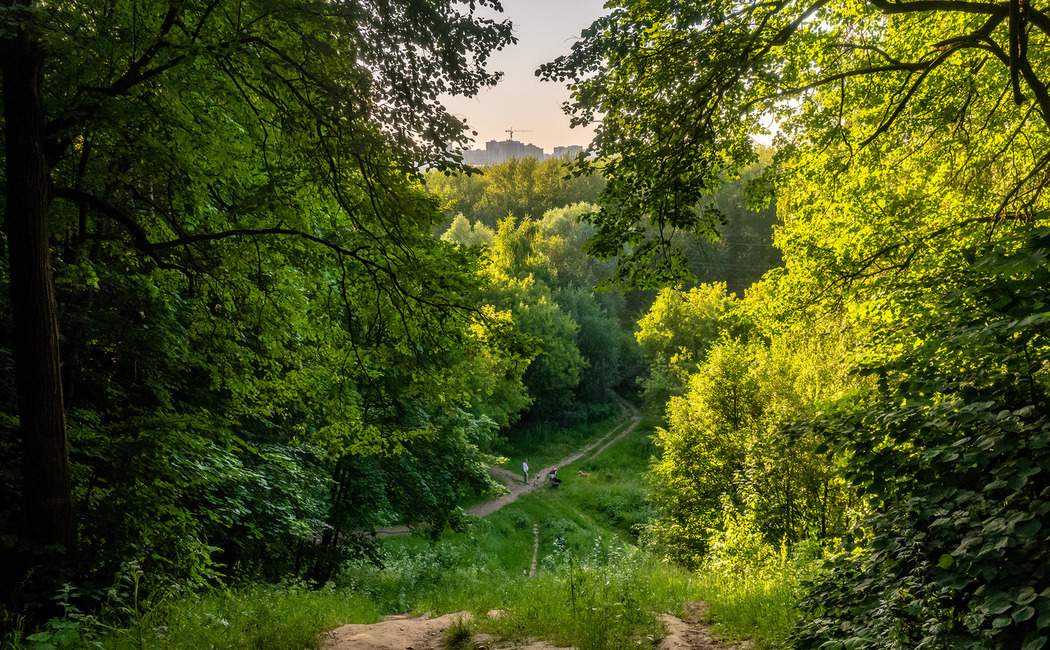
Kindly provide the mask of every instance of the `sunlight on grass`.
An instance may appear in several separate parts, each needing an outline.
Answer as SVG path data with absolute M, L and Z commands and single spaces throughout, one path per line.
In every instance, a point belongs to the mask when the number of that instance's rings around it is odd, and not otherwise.
M 96 647 L 119 649 L 148 647 L 179 648 L 215 648 L 277 650 L 320 647 L 322 632 L 346 623 L 369 623 L 381 620 L 381 613 L 374 602 L 366 597 L 344 590 L 330 588 L 313 590 L 298 586 L 265 586 L 255 585 L 248 588 L 219 591 L 199 597 L 182 597 L 142 617 L 138 624 L 125 629 L 115 630 L 101 637 Z
M 684 602 L 705 601 L 716 632 L 730 639 L 754 638 L 757 648 L 781 648 L 794 619 L 796 573 L 787 561 L 757 576 L 722 569 L 693 574 L 637 548 L 637 528 L 649 518 L 643 475 L 654 452 L 649 428 L 639 427 L 596 457 L 587 457 L 563 469 L 564 481 L 560 489 L 540 488 L 458 533 L 448 533 L 435 543 L 415 536 L 384 539 L 380 566 L 362 560 L 346 564 L 333 582 L 316 591 L 299 585 L 258 586 L 177 598 L 122 629 L 84 626 L 84 637 L 105 648 L 156 647 L 181 648 L 318 648 L 322 632 L 346 623 L 373 623 L 386 614 L 429 614 L 435 616 L 467 610 L 474 614 L 473 630 L 492 634 L 512 644 L 536 637 L 582 650 L 650 648 L 664 633 L 659 613 L 681 615 Z M 563 457 L 623 423 L 617 417 L 583 432 L 570 432 L 561 438 L 562 449 L 548 455 Z M 533 525 L 539 533 L 539 569 L 537 577 L 528 577 L 533 551 Z
M 708 614 L 713 622 L 715 631 L 731 639 L 754 638 L 758 648 L 783 648 L 796 617 L 795 610 L 797 603 L 797 583 L 788 575 L 769 575 L 754 577 L 735 575 L 721 575 L 712 573 L 696 577 L 691 588 L 695 598 L 709 604 Z

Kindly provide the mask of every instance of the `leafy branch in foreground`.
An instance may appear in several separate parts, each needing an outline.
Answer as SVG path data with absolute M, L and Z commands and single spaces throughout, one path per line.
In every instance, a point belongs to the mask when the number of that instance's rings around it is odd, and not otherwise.
M 113 547 L 115 556 L 131 549 L 199 578 L 213 562 L 214 541 L 230 564 L 249 545 L 236 531 L 258 531 L 241 510 L 217 511 L 209 522 L 190 517 L 208 502 L 250 503 L 247 484 L 219 479 L 226 464 L 237 477 L 245 462 L 296 475 L 282 486 L 316 474 L 324 462 L 312 447 L 285 464 L 266 445 L 382 448 L 384 432 L 399 440 L 453 430 L 446 417 L 406 404 L 430 396 L 420 386 L 451 390 L 447 370 L 475 339 L 464 333 L 479 314 L 472 307 L 469 257 L 429 237 L 439 212 L 411 177 L 420 164 L 444 168 L 457 162 L 449 151 L 465 141 L 464 124 L 440 105 L 443 93 L 472 95 L 499 78 L 484 68 L 491 51 L 513 41 L 508 22 L 478 16 L 479 6 L 501 10 L 498 1 L 431 0 L 360 2 L 241 0 L 130 3 L 10 0 L 0 3 L 0 63 L 3 80 L 5 282 L 10 289 L 11 341 L 18 419 L 5 419 L 5 442 L 19 451 L 3 516 L 11 579 L 3 582 L 13 598 L 38 598 L 23 581 L 37 563 L 92 572 L 117 559 L 76 553 Z M 137 477 L 136 451 L 156 473 L 151 489 L 130 490 L 127 521 L 106 527 L 103 495 L 119 494 L 120 477 Z M 444 440 L 468 457 L 468 482 L 477 482 L 479 460 L 464 436 Z M 325 518 L 290 505 L 283 522 Z M 164 496 L 158 518 L 144 515 L 150 497 Z M 167 463 L 201 470 L 173 477 Z M 79 366 L 60 362 L 60 350 L 79 359 Z M 114 545 L 111 533 L 133 529 Z M 207 451 L 219 441 L 229 455 Z M 278 331 L 279 318 L 298 331 Z M 73 431 L 71 466 L 67 419 Z M 440 508 L 455 500 L 443 493 Z
M 797 647 L 949 647 L 1041 648 L 1050 636 L 1049 558 L 1042 538 L 1050 522 L 1050 423 L 1047 419 L 1048 318 L 1044 304 L 1050 231 L 1040 227 L 1002 245 L 974 251 L 975 263 L 957 269 L 963 278 L 940 298 L 920 287 L 897 298 L 912 303 L 909 323 L 889 322 L 878 332 L 880 354 L 869 359 L 867 370 L 878 382 L 879 390 L 845 401 L 808 426 L 853 459 L 846 470 L 858 490 L 879 507 L 855 533 L 849 546 L 810 587 L 794 642 Z
M 995 204 L 961 216 L 1024 220 L 1038 213 L 1050 157 L 1046 156 L 1050 106 L 1043 70 L 1049 19 L 1042 9 L 1018 2 L 780 2 L 613 2 L 612 11 L 588 28 L 571 52 L 537 71 L 545 79 L 570 82 L 574 97 L 566 106 L 576 123 L 599 122 L 592 152 L 603 162 L 608 181 L 595 222 L 599 226 L 590 251 L 604 259 L 623 254 L 614 279 L 649 287 L 683 275 L 686 268 L 671 239 L 677 232 L 716 238 L 725 216 L 700 201 L 755 159 L 751 138 L 774 119 L 793 147 L 781 147 L 778 162 L 791 162 L 796 147 L 835 151 L 840 173 L 874 164 L 892 167 L 917 154 L 938 166 L 948 164 L 954 172 L 947 189 L 985 185 Z M 770 183 L 786 176 L 779 164 L 752 185 L 752 198 L 760 203 L 770 200 Z M 582 171 L 594 164 L 583 160 Z

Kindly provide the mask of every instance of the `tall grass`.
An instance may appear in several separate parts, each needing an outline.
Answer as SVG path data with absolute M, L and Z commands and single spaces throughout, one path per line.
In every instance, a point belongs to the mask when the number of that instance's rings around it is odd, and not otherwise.
M 139 612 L 108 610 L 98 615 L 68 614 L 66 618 L 53 620 L 43 629 L 32 634 L 22 630 L 14 630 L 0 640 L 0 647 L 5 650 L 71 648 L 93 648 L 117 650 L 151 648 L 205 648 L 277 650 L 316 648 L 322 644 L 321 632 L 349 622 L 366 623 L 381 620 L 381 612 L 374 601 L 350 591 L 331 588 L 316 590 L 296 585 L 256 585 L 236 589 L 222 590 L 196 595 L 185 595 Z
M 331 589 L 311 590 L 300 587 L 254 585 L 245 589 L 209 594 L 197 599 L 183 599 L 146 623 L 153 637 L 145 647 L 268 649 L 312 648 L 320 645 L 319 632 L 347 623 L 365 623 L 379 621 L 382 613 L 371 600 L 348 591 Z M 126 643 L 115 643 L 106 647 L 121 648 L 138 647 L 136 629 L 125 635 Z M 161 623 L 152 627 L 151 622 Z
M 649 421 L 596 457 L 586 457 L 560 471 L 563 481 L 560 489 L 540 488 L 459 533 L 449 533 L 435 544 L 419 538 L 391 538 L 384 541 L 380 566 L 361 562 L 347 564 L 332 583 L 317 591 L 297 585 L 260 585 L 179 597 L 130 616 L 65 618 L 77 636 L 76 644 L 63 645 L 51 634 L 51 647 L 150 648 L 317 648 L 323 631 L 345 623 L 371 623 L 388 614 L 474 612 L 473 628 L 513 642 L 536 637 L 586 650 L 650 647 L 663 633 L 658 615 L 665 612 L 682 615 L 681 603 L 704 600 L 717 632 L 731 639 L 753 638 L 758 648 L 781 648 L 793 621 L 798 572 L 814 561 L 780 556 L 759 571 L 741 571 L 715 563 L 700 573 L 690 573 L 636 548 L 637 526 L 648 518 L 644 475 L 654 450 Z M 624 424 L 617 418 L 598 425 L 560 434 L 559 448 L 529 455 L 534 468 L 571 454 L 588 441 Z M 541 560 L 537 577 L 527 576 L 533 553 L 533 524 L 538 527 Z M 21 633 L 8 636 L 10 648 L 44 647 Z M 490 610 L 501 610 L 501 616 L 488 617 Z

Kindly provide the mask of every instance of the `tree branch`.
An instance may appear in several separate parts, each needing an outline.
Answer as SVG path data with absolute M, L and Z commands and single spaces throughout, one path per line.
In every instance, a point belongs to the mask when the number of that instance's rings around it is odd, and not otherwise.
M 918 0 L 907 2 L 895 2 L 888 0 L 868 0 L 871 4 L 884 13 L 895 14 L 918 12 L 944 11 L 980 14 L 993 14 L 1006 13 L 1010 10 L 1003 4 L 983 2 L 969 2 L 961 0 Z
M 890 116 L 881 123 L 872 135 L 865 139 L 860 146 L 865 147 L 880 135 L 886 132 L 904 110 L 909 102 L 918 90 L 928 75 L 958 50 L 965 47 L 962 43 L 949 48 L 936 57 L 920 74 L 918 78 L 912 85 L 905 96 L 898 104 Z

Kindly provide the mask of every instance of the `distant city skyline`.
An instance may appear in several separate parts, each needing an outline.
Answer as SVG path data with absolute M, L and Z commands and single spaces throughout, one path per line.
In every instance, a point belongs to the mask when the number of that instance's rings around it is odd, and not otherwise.
M 503 139 L 505 140 L 490 140 L 485 143 L 484 148 L 477 148 L 463 151 L 463 162 L 470 165 L 482 165 L 502 163 L 515 158 L 523 158 L 530 157 L 542 161 L 552 158 L 562 158 L 577 155 L 583 151 L 584 145 L 555 146 L 550 154 L 535 145 L 518 140 Z
M 471 129 L 479 133 L 474 139 L 473 149 L 481 149 L 489 140 L 502 141 L 510 138 L 507 130 L 514 129 L 514 140 L 535 145 L 548 152 L 559 146 L 588 145 L 593 138 L 594 127 L 569 128 L 569 120 L 560 106 L 571 97 L 569 91 L 561 84 L 540 81 L 534 72 L 540 65 L 568 53 L 581 31 L 604 13 L 604 0 L 501 0 L 504 10 L 503 17 L 510 19 L 519 42 L 493 54 L 488 69 L 504 71 L 504 77 L 497 87 L 483 91 L 475 98 L 448 97 L 443 100 L 450 113 L 466 118 Z

